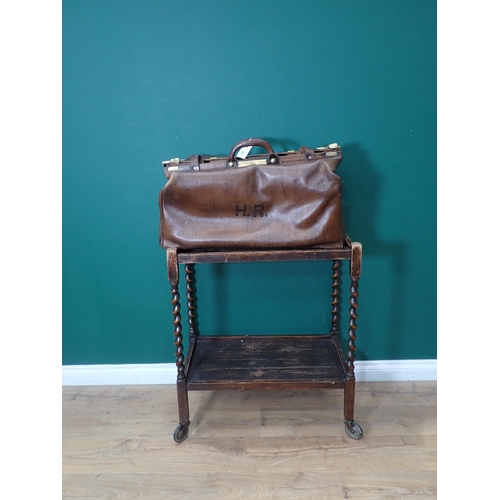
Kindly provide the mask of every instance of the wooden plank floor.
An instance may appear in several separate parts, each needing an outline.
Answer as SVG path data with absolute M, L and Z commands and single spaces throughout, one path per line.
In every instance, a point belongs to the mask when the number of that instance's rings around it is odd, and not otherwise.
M 63 387 L 63 404 L 62 497 L 76 499 L 212 499 L 389 499 L 436 499 L 436 382 L 357 382 L 355 416 L 365 433 L 359 442 L 346 437 L 342 420 L 343 390 L 289 391 L 222 391 L 190 392 L 191 425 L 189 438 L 181 444 L 173 443 L 172 434 L 178 420 L 175 385 Z

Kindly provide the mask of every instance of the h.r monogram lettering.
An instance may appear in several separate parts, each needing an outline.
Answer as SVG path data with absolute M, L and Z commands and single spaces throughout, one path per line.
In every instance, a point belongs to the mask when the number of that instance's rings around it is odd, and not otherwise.
M 247 213 L 247 204 L 244 204 L 242 208 L 241 209 L 239 204 L 236 204 L 235 211 L 235 216 L 251 216 L 250 209 Z M 253 207 L 253 217 L 258 217 L 256 216 L 260 215 L 260 217 L 267 217 L 267 214 L 264 214 L 264 205 L 260 204 L 255 204 Z

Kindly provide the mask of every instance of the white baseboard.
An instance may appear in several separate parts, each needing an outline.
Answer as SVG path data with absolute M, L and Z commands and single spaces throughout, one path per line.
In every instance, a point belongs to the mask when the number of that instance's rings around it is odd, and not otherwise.
M 423 381 L 428 380 L 433 381 L 437 380 L 437 359 L 425 359 L 423 360 L 394 360 L 360 361 L 355 361 L 355 372 L 357 381 Z
M 114 385 L 175 384 L 177 371 L 175 363 L 166 363 L 162 364 L 127 364 L 105 365 L 62 365 L 62 386 L 99 385 Z M 397 360 L 355 361 L 356 381 L 412 381 L 437 380 L 437 360 L 431 359 L 429 360 Z
M 175 384 L 176 380 L 177 370 L 175 363 L 165 363 L 161 364 L 125 364 L 103 365 L 62 365 L 62 386 L 89 385 L 124 385 L 165 384 Z

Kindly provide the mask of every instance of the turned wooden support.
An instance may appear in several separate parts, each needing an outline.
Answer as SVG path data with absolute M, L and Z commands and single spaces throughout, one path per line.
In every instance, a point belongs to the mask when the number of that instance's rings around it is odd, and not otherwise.
M 350 294 L 349 323 L 349 327 L 348 334 L 349 338 L 348 343 L 347 366 L 348 372 L 347 374 L 348 378 L 354 378 L 354 367 L 356 346 L 355 342 L 357 339 L 356 333 L 357 327 L 356 321 L 358 317 L 357 312 L 358 304 L 357 300 L 359 296 L 358 289 L 358 283 L 361 273 L 362 247 L 360 243 L 355 242 L 351 242 L 351 249 L 352 249 L 350 270 L 351 280 Z
M 177 373 L 177 380 L 181 381 L 185 379 L 185 367 L 183 351 L 183 341 L 181 319 L 178 287 L 179 277 L 177 259 L 177 249 L 167 249 L 167 262 L 168 278 L 171 285 L 173 323 L 174 327 L 174 338 Z
M 177 248 L 168 248 L 166 253 L 168 278 L 171 285 L 178 284 L 179 280 L 178 264 L 177 259 Z
M 186 264 L 185 267 L 186 293 L 188 314 L 189 334 L 190 342 L 194 341 L 197 333 L 196 331 L 195 318 L 195 295 L 193 282 L 194 276 L 194 264 Z
M 357 340 L 356 331 L 357 328 L 356 321 L 358 317 L 356 311 L 358 306 L 357 301 L 359 294 L 357 290 L 358 288 L 358 280 L 352 280 L 350 290 L 349 328 L 348 333 L 349 338 L 348 343 L 347 365 L 348 371 L 347 377 L 354 377 L 354 372 L 355 352 L 356 348 L 355 341 Z
M 346 381 L 346 385 L 344 391 L 344 420 L 349 422 L 354 420 L 354 413 L 355 391 L 355 382 L 354 378 L 350 378 L 350 379 Z
M 183 341 L 181 320 L 179 299 L 178 286 L 177 284 L 171 286 L 172 302 L 173 309 L 172 312 L 174 319 L 173 323 L 174 325 L 174 338 L 175 336 L 174 344 L 176 348 L 175 352 L 176 358 L 176 363 L 178 374 L 177 378 L 179 381 L 185 379 L 185 368 L 183 350 Z
M 351 256 L 350 271 L 351 279 L 359 280 L 361 274 L 362 260 L 362 245 L 358 242 L 351 242 Z
M 340 265 L 340 260 L 334 260 L 332 267 L 332 320 L 331 335 L 337 335 L 339 331 L 339 294 L 340 292 L 339 287 Z

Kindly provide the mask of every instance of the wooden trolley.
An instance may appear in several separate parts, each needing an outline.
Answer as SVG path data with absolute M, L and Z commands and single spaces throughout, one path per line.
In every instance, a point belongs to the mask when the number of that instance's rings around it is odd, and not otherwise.
M 178 444 L 187 438 L 189 427 L 189 413 L 188 392 L 192 390 L 213 390 L 224 389 L 249 390 L 264 389 L 268 390 L 337 389 L 344 389 L 344 422 L 347 435 L 354 439 L 360 439 L 363 433 L 361 427 L 354 420 L 355 377 L 354 373 L 358 289 L 358 283 L 361 273 L 362 245 L 347 238 L 344 249 L 322 248 L 294 250 L 210 251 L 189 251 L 167 248 L 167 265 L 172 297 L 175 353 L 176 357 L 179 424 L 174 433 L 174 439 Z M 332 260 L 332 326 L 329 335 L 225 336 L 198 336 L 195 324 L 195 298 L 193 284 L 194 265 L 199 263 L 260 262 L 285 261 L 305 261 L 310 260 Z M 339 338 L 339 303 L 340 299 L 339 270 L 341 259 L 350 261 L 350 297 L 347 359 L 344 355 Z M 189 345 L 185 357 L 184 350 L 179 299 L 179 267 L 181 263 L 185 265 L 189 335 Z

